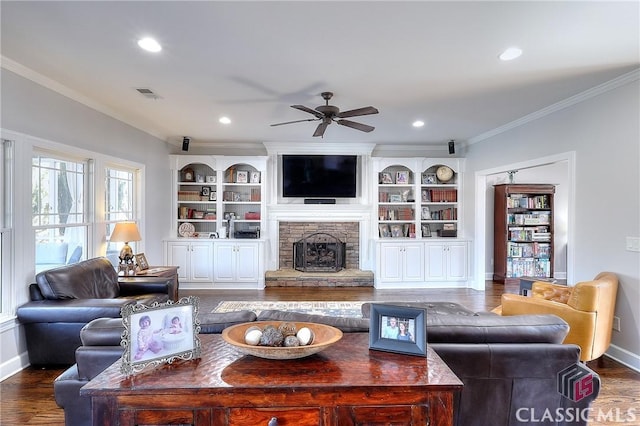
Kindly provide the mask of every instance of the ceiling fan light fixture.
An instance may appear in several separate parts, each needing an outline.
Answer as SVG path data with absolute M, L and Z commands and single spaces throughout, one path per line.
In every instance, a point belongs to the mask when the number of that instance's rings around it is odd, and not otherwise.
M 516 47 L 509 47 L 503 52 L 499 55 L 499 58 L 503 61 L 509 61 L 517 58 L 521 56 L 523 52 L 520 48 Z
M 412 123 L 412 126 L 416 128 L 420 128 L 424 126 L 425 124 L 425 122 L 421 120 L 417 120 Z
M 150 52 L 156 53 L 161 51 L 162 50 L 162 46 L 154 39 L 150 37 L 145 37 L 139 40 L 138 41 L 138 46 L 143 49 Z

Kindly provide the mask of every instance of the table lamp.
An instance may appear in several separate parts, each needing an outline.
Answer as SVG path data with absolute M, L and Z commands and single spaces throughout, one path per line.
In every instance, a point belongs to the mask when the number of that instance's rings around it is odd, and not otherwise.
M 118 222 L 115 226 L 110 238 L 110 242 L 124 242 L 124 245 L 120 251 L 119 258 L 121 262 L 130 263 L 133 259 L 133 250 L 127 243 L 131 241 L 140 241 L 141 237 L 136 222 Z

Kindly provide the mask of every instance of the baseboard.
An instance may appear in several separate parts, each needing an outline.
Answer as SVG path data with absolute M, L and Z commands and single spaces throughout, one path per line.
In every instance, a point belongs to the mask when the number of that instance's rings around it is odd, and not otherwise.
M 0 365 L 0 381 L 3 381 L 9 377 L 17 373 L 30 365 L 27 352 L 24 352 L 17 356 L 16 356 L 1 364 Z
M 608 349 L 605 354 L 612 359 L 640 373 L 640 355 L 636 354 L 612 344 Z

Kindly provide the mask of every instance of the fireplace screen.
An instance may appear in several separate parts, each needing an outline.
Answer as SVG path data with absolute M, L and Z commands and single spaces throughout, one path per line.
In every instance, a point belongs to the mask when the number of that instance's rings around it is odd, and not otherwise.
M 334 236 L 326 233 L 313 233 L 296 242 L 293 244 L 294 266 L 296 270 L 307 272 L 337 272 L 346 267 L 346 257 L 345 259 L 346 244 Z

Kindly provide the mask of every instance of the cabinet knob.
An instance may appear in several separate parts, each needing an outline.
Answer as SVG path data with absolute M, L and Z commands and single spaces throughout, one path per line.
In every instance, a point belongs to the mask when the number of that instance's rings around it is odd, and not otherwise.
M 276 417 L 272 417 L 269 421 L 267 425 L 268 426 L 278 426 L 278 422 Z

